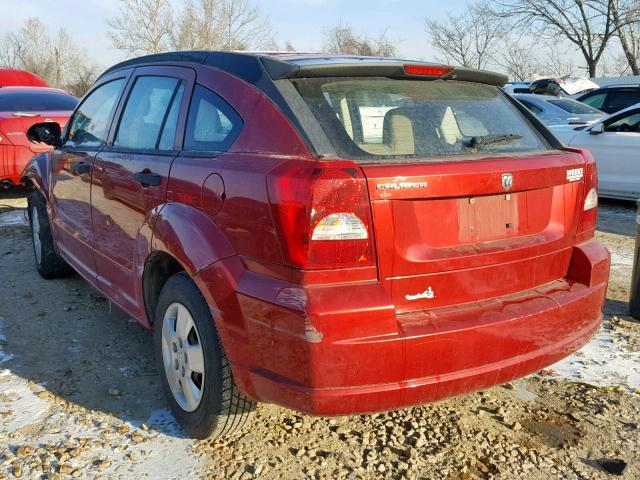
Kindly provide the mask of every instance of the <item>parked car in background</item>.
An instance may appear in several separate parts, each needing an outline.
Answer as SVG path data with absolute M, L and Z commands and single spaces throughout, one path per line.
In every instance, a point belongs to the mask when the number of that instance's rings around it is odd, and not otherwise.
M 593 155 L 597 163 L 599 179 L 599 195 L 605 197 L 635 200 L 640 198 L 640 103 L 599 121 L 591 126 L 572 128 L 552 128 L 553 132 L 566 144 L 573 147 L 588 149 Z
M 471 69 L 371 57 L 276 55 L 223 52 L 180 52 L 128 60 L 105 71 L 75 110 L 63 134 L 54 121 L 32 126 L 29 136 L 56 148 L 33 159 L 26 176 L 30 184 L 29 211 L 37 269 L 46 279 L 76 271 L 154 334 L 158 366 L 168 402 L 183 427 L 195 437 L 226 434 L 243 423 L 257 399 L 317 415 L 342 415 L 393 409 L 486 388 L 536 371 L 579 349 L 599 329 L 609 272 L 609 253 L 594 236 L 597 212 L 596 170 L 589 152 L 565 148 L 524 107 L 501 90 L 505 76 Z
M 599 88 L 599 85 L 587 78 L 582 76 L 566 75 L 562 77 L 551 77 L 538 79 L 530 83 L 529 88 L 529 93 L 547 95 L 551 95 L 569 97 L 574 97 L 583 93 Z
M 606 114 L 592 107 L 569 98 L 557 97 L 545 95 L 523 94 L 517 94 L 513 96 L 544 122 L 547 126 L 562 125 L 583 125 L 592 123 L 606 116 Z
M 600 88 L 578 97 L 577 100 L 590 106 L 606 112 L 608 114 L 612 114 L 636 104 L 640 103 L 640 85 L 628 85 L 613 85 Z
M 74 96 L 62 90 L 38 87 L 1 87 L 0 92 L 0 187 L 7 188 L 20 183 L 25 167 L 31 158 L 36 154 L 50 149 L 48 145 L 30 142 L 27 138 L 26 132 L 33 124 L 47 121 L 56 122 L 63 126 L 78 102 Z
M 530 83 L 528 82 L 511 82 L 506 84 L 502 87 L 505 92 L 512 95 L 515 94 L 526 94 L 530 93 L 529 87 Z
M 49 87 L 46 81 L 36 74 L 24 70 L 8 69 L 0 69 L 0 87 L 13 86 Z

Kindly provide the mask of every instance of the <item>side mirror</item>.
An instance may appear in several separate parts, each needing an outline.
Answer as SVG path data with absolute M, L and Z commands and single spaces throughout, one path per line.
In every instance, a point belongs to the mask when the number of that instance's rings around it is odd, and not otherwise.
M 604 124 L 602 123 L 598 123 L 591 128 L 589 132 L 592 135 L 598 135 L 604 133 Z
M 32 142 L 44 143 L 56 147 L 60 147 L 62 143 L 61 136 L 61 125 L 55 122 L 43 122 L 41 123 L 36 123 L 29 128 L 27 132 L 27 138 Z

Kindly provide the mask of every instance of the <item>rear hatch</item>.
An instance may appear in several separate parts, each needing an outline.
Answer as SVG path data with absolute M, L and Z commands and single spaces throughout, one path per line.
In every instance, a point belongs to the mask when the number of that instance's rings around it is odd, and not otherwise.
M 363 165 L 371 201 L 379 274 L 399 313 L 403 312 L 477 301 L 533 288 L 566 276 L 581 208 L 584 160 L 581 155 L 563 152 L 532 156 L 411 165 Z
M 372 220 L 370 228 L 375 244 L 379 276 L 399 313 L 472 302 L 527 290 L 566 276 L 582 212 L 585 165 L 583 155 L 562 150 L 560 143 L 519 104 L 500 90 L 501 78 L 478 72 L 426 65 L 400 65 L 398 72 L 390 74 L 372 67 L 363 74 L 355 68 L 335 77 L 296 78 L 291 81 L 320 126 L 306 129 L 321 156 L 353 160 L 365 174 L 371 206 Z

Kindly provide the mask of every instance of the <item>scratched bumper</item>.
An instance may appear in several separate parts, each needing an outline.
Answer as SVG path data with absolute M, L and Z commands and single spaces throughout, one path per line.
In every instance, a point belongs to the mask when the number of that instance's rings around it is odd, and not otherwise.
M 308 289 L 303 311 L 259 299 L 259 292 L 245 293 L 240 280 L 236 292 L 244 324 L 236 331 L 225 328 L 224 312 L 216 323 L 224 330 L 223 341 L 228 352 L 233 351 L 231 361 L 236 381 L 244 392 L 258 400 L 279 404 L 303 412 L 321 415 L 339 415 L 385 410 L 432 401 L 478 390 L 523 376 L 547 366 L 572 353 L 586 343 L 599 327 L 608 278 L 609 254 L 597 241 L 576 247 L 575 260 L 568 277 L 525 292 L 475 303 L 397 315 L 374 285 L 327 287 Z

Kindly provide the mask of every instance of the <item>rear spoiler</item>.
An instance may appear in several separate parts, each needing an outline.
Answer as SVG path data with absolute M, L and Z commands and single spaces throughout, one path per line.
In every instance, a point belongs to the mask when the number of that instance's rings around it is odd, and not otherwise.
M 457 80 L 492 85 L 501 87 L 508 82 L 508 77 L 494 72 L 463 67 L 447 67 L 426 63 L 412 61 L 384 60 L 351 58 L 347 61 L 343 61 L 338 57 L 325 62 L 311 62 L 303 60 L 291 62 L 282 61 L 272 57 L 265 56 L 260 58 L 263 65 L 270 77 L 274 80 L 297 78 L 334 77 L 383 77 L 405 79 L 427 78 L 432 79 Z M 440 68 L 447 70 L 442 74 L 416 74 L 408 73 L 405 65 L 435 69 Z

